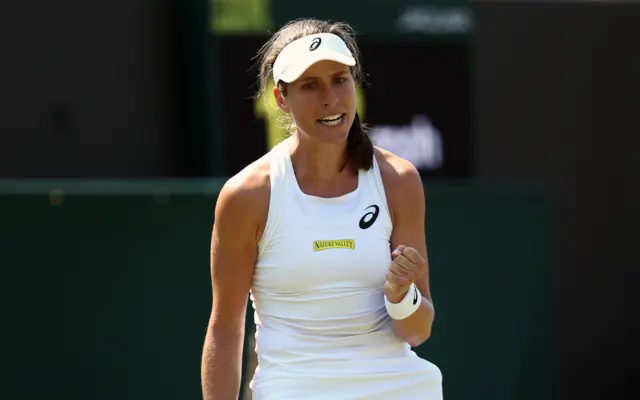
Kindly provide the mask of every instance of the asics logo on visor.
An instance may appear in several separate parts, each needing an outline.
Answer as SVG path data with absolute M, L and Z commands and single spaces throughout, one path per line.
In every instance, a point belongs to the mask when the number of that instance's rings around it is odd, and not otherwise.
M 312 42 L 309 48 L 310 51 L 312 51 L 316 50 L 319 46 L 321 44 L 322 40 L 319 36 L 312 41 Z

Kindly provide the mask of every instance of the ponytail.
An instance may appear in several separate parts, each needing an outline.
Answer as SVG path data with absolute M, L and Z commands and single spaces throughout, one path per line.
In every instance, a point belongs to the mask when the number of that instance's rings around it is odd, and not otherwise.
M 355 118 L 348 135 L 347 144 L 347 162 L 352 169 L 356 171 L 360 169 L 368 170 L 373 167 L 374 146 L 367 132 L 367 127 L 360 120 L 360 118 L 356 111 Z

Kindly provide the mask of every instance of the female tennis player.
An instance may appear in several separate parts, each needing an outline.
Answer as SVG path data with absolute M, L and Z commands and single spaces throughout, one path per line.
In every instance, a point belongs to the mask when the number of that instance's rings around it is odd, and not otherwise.
M 274 90 L 262 96 L 275 96 L 279 109 L 295 126 L 291 136 L 226 182 L 217 200 L 211 246 L 213 304 L 202 357 L 202 387 L 205 400 L 237 400 L 239 394 L 245 312 L 249 293 L 255 310 L 257 367 L 250 385 L 253 400 L 290 400 L 313 399 L 342 400 L 431 400 L 442 399 L 442 372 L 433 364 L 417 356 L 411 349 L 429 338 L 434 318 L 434 307 L 429 288 L 429 277 L 424 227 L 425 201 L 421 179 L 413 164 L 373 145 L 356 114 L 356 85 L 360 84 L 361 68 L 353 31 L 347 24 L 308 19 L 294 20 L 275 33 L 260 51 L 260 85 L 263 91 L 273 78 Z

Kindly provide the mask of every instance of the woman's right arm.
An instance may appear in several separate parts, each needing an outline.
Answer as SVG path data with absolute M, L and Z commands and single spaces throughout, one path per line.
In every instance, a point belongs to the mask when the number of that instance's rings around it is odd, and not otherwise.
M 212 233 L 211 250 L 212 308 L 203 350 L 201 370 L 202 387 L 204 400 L 238 400 L 241 379 L 241 370 L 245 320 L 247 301 L 257 256 L 257 233 L 268 209 L 268 198 L 263 195 L 268 192 L 260 177 L 255 176 L 247 178 L 233 177 L 222 189 L 216 203 L 215 216 Z

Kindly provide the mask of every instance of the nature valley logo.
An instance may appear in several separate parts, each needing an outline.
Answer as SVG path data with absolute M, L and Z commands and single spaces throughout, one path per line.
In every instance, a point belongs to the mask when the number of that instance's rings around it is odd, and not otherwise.
M 355 250 L 355 240 L 351 239 L 342 239 L 340 240 L 320 240 L 314 241 L 313 246 L 314 252 L 322 251 L 329 249 L 344 249 Z

